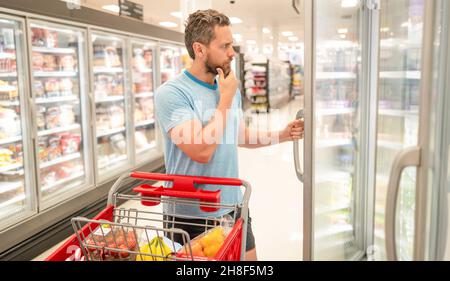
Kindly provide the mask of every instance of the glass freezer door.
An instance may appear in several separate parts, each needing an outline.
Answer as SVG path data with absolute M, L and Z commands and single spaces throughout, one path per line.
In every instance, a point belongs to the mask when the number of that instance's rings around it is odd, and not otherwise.
M 305 171 L 308 181 L 304 181 L 305 201 L 304 207 L 309 208 L 304 218 L 304 258 L 314 260 L 352 260 L 361 258 L 364 252 L 359 242 L 364 234 L 358 230 L 360 213 L 363 211 L 359 197 L 361 186 L 357 185 L 359 165 L 358 161 L 360 141 L 359 120 L 359 107 L 361 71 L 361 51 L 360 26 L 362 14 L 360 3 L 356 1 L 354 6 L 344 7 L 341 0 L 315 0 L 306 2 L 306 14 L 311 10 L 313 15 L 309 25 L 313 24 L 316 29 L 310 28 L 311 36 L 306 36 L 306 43 L 310 46 L 312 61 L 309 65 L 315 74 L 310 79 L 309 93 L 305 97 L 305 112 L 309 111 L 305 121 L 312 120 L 312 125 L 306 125 L 305 141 L 310 148 L 306 147 L 304 152 L 312 155 L 311 163 L 305 157 L 305 165 L 312 165 L 310 172 Z
M 92 182 L 89 154 L 89 140 L 87 123 L 86 100 L 87 96 L 86 79 L 86 36 L 84 32 L 68 26 L 52 24 L 44 22 L 32 21 L 30 25 L 32 84 L 35 112 L 35 121 L 37 128 L 37 146 L 38 178 L 41 200 L 45 206 L 56 203 L 88 187 Z
M 93 72 L 93 91 L 95 103 L 96 144 L 97 172 L 101 180 L 111 176 L 115 176 L 118 171 L 128 168 L 131 160 L 128 151 L 129 147 L 129 138 L 128 134 L 129 122 L 126 121 L 127 112 L 128 96 L 125 90 L 125 40 L 122 38 L 101 33 L 93 32 L 91 38 L 92 42 Z
M 395 158 L 402 149 L 418 145 L 419 115 L 419 104 L 421 77 L 422 34 L 424 10 L 424 0 L 381 0 L 380 23 L 379 80 L 377 134 L 376 183 L 374 230 L 375 260 L 386 260 L 385 246 L 385 215 L 387 189 L 391 168 Z M 403 260 L 411 260 L 413 253 L 415 198 L 417 168 L 411 167 L 403 171 L 397 205 L 396 225 L 397 247 L 398 259 Z
M 154 101 L 153 97 L 154 93 L 154 44 L 135 42 L 131 42 L 132 58 L 132 89 L 134 100 L 134 127 L 135 150 L 137 162 L 149 161 L 149 155 L 156 147 L 155 123 L 154 114 Z
M 160 64 L 161 80 L 161 84 L 162 84 L 174 77 L 179 73 L 180 73 L 182 69 L 181 50 L 180 48 L 172 46 L 161 46 L 160 51 Z
M 31 181 L 33 170 L 28 163 L 32 161 L 29 144 L 26 140 L 30 138 L 28 131 L 25 125 L 28 118 L 24 112 L 27 96 L 24 92 L 24 85 L 26 84 L 24 64 L 23 58 L 25 57 L 24 42 L 24 26 L 22 22 L 14 20 L 0 14 L 0 229 L 36 210 L 33 197 L 35 197 L 34 186 Z

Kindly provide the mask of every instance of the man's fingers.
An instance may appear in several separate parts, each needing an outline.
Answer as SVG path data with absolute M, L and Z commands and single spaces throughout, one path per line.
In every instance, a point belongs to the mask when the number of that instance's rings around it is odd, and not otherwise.
M 220 68 L 218 68 L 216 69 L 219 75 L 220 80 L 221 79 L 224 79 L 224 74 L 222 69 Z

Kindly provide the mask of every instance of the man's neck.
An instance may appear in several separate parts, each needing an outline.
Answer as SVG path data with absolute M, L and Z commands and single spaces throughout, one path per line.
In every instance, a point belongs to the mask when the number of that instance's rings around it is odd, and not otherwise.
M 188 70 L 190 74 L 191 74 L 198 79 L 202 81 L 211 85 L 214 85 L 215 83 L 215 75 L 206 71 L 205 67 L 198 64 L 194 62 L 190 68 Z

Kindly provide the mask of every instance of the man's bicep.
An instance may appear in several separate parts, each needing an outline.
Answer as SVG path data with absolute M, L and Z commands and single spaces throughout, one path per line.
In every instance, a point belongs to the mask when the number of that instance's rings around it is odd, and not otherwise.
M 199 120 L 195 118 L 184 122 L 169 129 L 168 134 L 173 143 L 178 147 L 184 151 L 184 150 L 189 148 L 189 145 L 201 143 L 201 139 L 197 139 L 201 136 L 200 132 L 202 129 L 202 125 Z

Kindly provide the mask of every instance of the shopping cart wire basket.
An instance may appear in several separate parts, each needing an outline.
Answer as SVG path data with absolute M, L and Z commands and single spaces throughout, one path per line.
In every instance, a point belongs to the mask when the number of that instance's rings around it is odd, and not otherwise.
M 248 204 L 251 192 L 251 185 L 241 179 L 186 176 L 137 172 L 133 172 L 121 176 L 110 189 L 106 208 L 92 219 L 81 217 L 72 218 L 71 222 L 75 232 L 67 241 L 44 260 L 49 261 L 109 260 L 140 261 L 204 260 L 231 261 L 244 260 L 248 217 Z M 244 188 L 243 201 L 233 205 L 221 204 L 220 198 L 221 190 L 212 191 L 197 187 L 195 185 L 219 185 L 225 188 Z M 178 213 L 179 206 L 196 206 L 206 213 L 224 209 L 231 214 L 219 217 L 199 217 Z M 140 181 L 139 185 L 132 189 L 135 194 L 122 194 L 118 192 L 125 180 L 131 178 Z M 193 240 L 183 228 L 194 226 L 204 228 L 205 232 L 201 237 Z M 120 202 L 131 200 L 140 201 L 144 207 L 137 209 L 118 207 Z M 150 185 L 149 181 L 159 181 L 172 182 L 172 187 L 154 186 Z

